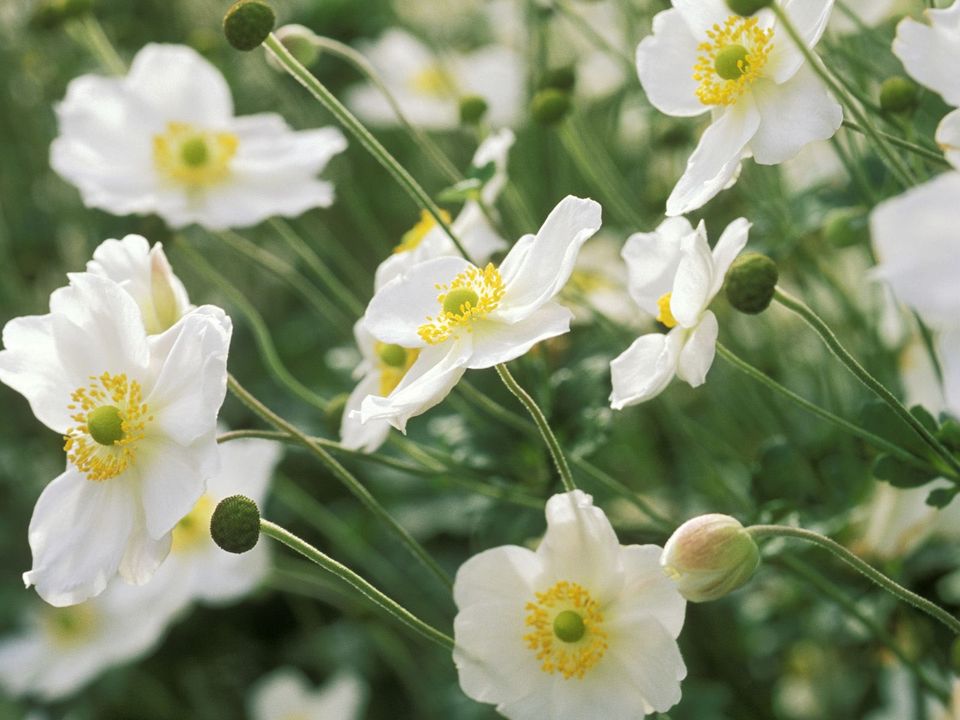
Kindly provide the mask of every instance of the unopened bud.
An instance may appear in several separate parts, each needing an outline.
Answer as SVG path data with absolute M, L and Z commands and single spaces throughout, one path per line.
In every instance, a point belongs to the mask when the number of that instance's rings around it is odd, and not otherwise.
M 660 562 L 665 571 L 676 583 L 681 594 L 690 602 L 704 602 L 718 599 L 734 591 L 746 583 L 759 565 L 760 557 L 759 550 L 753 538 L 735 518 L 720 514 L 707 514 L 687 521 L 676 530 L 665 545 Z
M 214 542 L 225 551 L 236 554 L 248 552 L 256 546 L 260 535 L 260 513 L 255 501 L 242 495 L 235 495 L 222 500 L 216 508 L 211 518 L 210 531 Z
M 319 56 L 320 52 L 316 42 L 316 34 L 308 28 L 299 24 L 287 24 L 276 30 L 275 34 L 277 38 L 297 61 L 302 65 L 308 68 L 316 62 Z M 280 72 L 284 72 L 286 68 L 269 52 L 266 59 L 269 65 Z
M 251 51 L 260 46 L 269 35 L 275 25 L 275 15 L 273 10 L 267 3 L 260 0 L 239 0 L 228 9 L 223 21 L 223 29 L 228 42 L 236 49 L 243 51 Z
M 727 4 L 730 10 L 739 15 L 746 17 L 754 15 L 758 11 L 771 5 L 773 0 L 727 0 Z
M 735 309 L 748 314 L 757 314 L 764 311 L 769 305 L 773 297 L 778 279 L 778 270 L 774 261 L 765 255 L 751 252 L 739 256 L 732 264 L 726 275 L 725 284 L 725 293 L 728 300 Z
M 571 65 L 555 68 L 546 71 L 540 81 L 539 85 L 541 89 L 552 88 L 563 91 L 568 92 L 572 91 L 575 87 L 576 79 L 575 68 Z
M 475 125 L 479 123 L 486 114 L 488 110 L 488 103 L 484 98 L 478 95 L 466 95 L 460 99 L 459 110 L 461 124 L 466 125 Z
M 903 76 L 893 76 L 886 79 L 881 85 L 879 93 L 879 102 L 882 110 L 891 113 L 906 113 L 914 110 L 917 106 L 919 98 L 919 88 L 914 82 Z
M 557 124 L 566 116 L 571 108 L 570 97 L 568 93 L 554 88 L 547 88 L 536 93 L 531 103 L 531 113 L 534 120 L 539 124 L 547 126 Z

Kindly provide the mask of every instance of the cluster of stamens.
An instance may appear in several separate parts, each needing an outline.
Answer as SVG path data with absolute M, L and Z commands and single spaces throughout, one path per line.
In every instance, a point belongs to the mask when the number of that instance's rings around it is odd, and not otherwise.
M 104 373 L 98 377 L 91 375 L 89 385 L 72 392 L 70 405 L 71 419 L 78 424 L 67 429 L 64 447 L 69 461 L 89 479 L 95 481 L 109 480 L 123 473 L 135 460 L 137 443 L 144 438 L 147 423 L 153 420 L 147 405 L 143 402 L 141 385 L 136 381 L 130 381 L 125 374 L 115 375 Z
M 397 254 L 413 250 L 418 247 L 426 235 L 437 226 L 434 216 L 425 210 L 422 210 L 420 220 L 408 231 L 402 236 L 401 241 L 393 249 L 393 253 Z M 449 225 L 451 218 L 450 213 L 440 209 L 439 213 L 443 221 Z
M 656 320 L 671 329 L 677 325 L 677 321 L 672 312 L 670 304 L 672 297 L 672 292 L 667 292 L 660 297 L 657 301 L 658 312 Z
M 561 580 L 545 592 L 535 594 L 536 601 L 527 603 L 525 625 L 532 630 L 522 637 L 528 648 L 534 651 L 543 671 L 548 674 L 561 673 L 565 679 L 582 679 L 589 670 L 599 663 L 608 648 L 607 633 L 602 629 L 603 615 L 596 600 L 592 598 L 587 590 L 578 584 Z
M 210 186 L 224 180 L 230 173 L 230 162 L 236 153 L 239 143 L 237 136 L 231 133 L 198 130 L 188 123 L 168 122 L 166 132 L 153 136 L 153 156 L 155 167 L 161 175 L 174 182 L 192 187 Z
M 437 298 L 442 310 L 436 317 L 428 316 L 425 323 L 418 328 L 418 334 L 427 343 L 433 345 L 441 343 L 455 335 L 459 329 L 472 333 L 472 324 L 497 308 L 504 294 L 503 280 L 497 267 L 491 263 L 482 269 L 472 266 L 460 273 L 447 285 L 436 285 L 440 293 Z
M 746 18 L 733 14 L 722 25 L 716 24 L 706 32 L 709 39 L 698 46 L 698 59 L 694 67 L 693 78 L 700 84 L 695 93 L 704 105 L 733 105 L 755 80 L 762 76 L 762 70 L 772 49 L 773 28 L 758 28 L 758 18 L 752 17 Z

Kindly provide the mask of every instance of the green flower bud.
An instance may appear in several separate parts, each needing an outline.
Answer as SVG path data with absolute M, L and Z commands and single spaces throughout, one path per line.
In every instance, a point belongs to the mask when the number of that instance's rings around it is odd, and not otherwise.
M 704 602 L 718 599 L 741 587 L 750 579 L 760 562 L 759 549 L 751 536 L 735 518 L 720 514 L 707 514 L 687 521 L 676 530 L 665 545 L 660 562 L 665 571 L 677 584 L 678 590 L 689 602 Z
M 462 125 L 476 125 L 481 121 L 488 111 L 488 103 L 483 97 L 476 95 L 466 95 L 460 99 L 459 108 L 460 120 Z
M 563 91 L 570 92 L 575 88 L 576 78 L 575 68 L 571 65 L 555 68 L 546 71 L 542 77 L 539 84 L 540 89 L 552 88 Z
M 741 255 L 735 260 L 726 274 L 725 285 L 725 293 L 728 300 L 735 309 L 748 314 L 757 314 L 764 311 L 769 305 L 773 297 L 778 278 L 778 269 L 773 260 L 763 254 L 751 252 Z
M 882 83 L 879 92 L 879 102 L 882 110 L 891 113 L 906 113 L 916 109 L 919 99 L 919 88 L 915 83 L 903 76 L 891 76 Z
M 823 228 L 824 239 L 833 246 L 839 248 L 850 247 L 856 245 L 866 245 L 869 241 L 869 230 L 867 213 L 861 208 L 853 207 L 851 208 L 836 208 L 830 211 L 826 216 Z
M 727 4 L 731 11 L 739 15 L 746 17 L 754 15 L 758 11 L 771 5 L 774 0 L 727 0 Z
M 555 88 L 547 88 L 536 93 L 531 103 L 531 112 L 534 120 L 539 124 L 547 126 L 557 124 L 567 115 L 571 108 L 571 102 L 569 94 Z
M 235 495 L 222 500 L 215 509 L 210 522 L 210 532 L 215 543 L 225 551 L 236 554 L 248 552 L 256 546 L 260 535 L 260 511 L 254 501 L 242 495 Z
M 308 28 L 299 24 L 288 24 L 277 29 L 275 33 L 276 37 L 301 65 L 308 68 L 316 62 L 320 54 L 316 41 L 316 34 Z M 267 61 L 273 68 L 281 72 L 285 72 L 284 66 L 271 54 L 267 54 Z
M 260 0 L 239 0 L 228 9 L 223 21 L 223 29 L 228 42 L 236 49 L 243 51 L 252 51 L 261 45 L 273 29 L 275 22 L 275 15 L 273 10 L 267 3 Z

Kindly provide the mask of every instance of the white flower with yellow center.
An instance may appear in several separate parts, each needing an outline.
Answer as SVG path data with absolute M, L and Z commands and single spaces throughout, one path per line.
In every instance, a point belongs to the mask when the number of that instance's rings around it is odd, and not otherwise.
M 708 244 L 705 226 L 702 221 L 695 230 L 685 218 L 668 218 L 652 233 L 637 233 L 629 238 L 622 253 L 628 267 L 630 294 L 640 307 L 669 329 L 667 333 L 653 333 L 642 335 L 623 353 L 611 362 L 612 385 L 611 406 L 617 410 L 649 400 L 665 390 L 675 375 L 695 388 L 704 382 L 715 355 L 718 326 L 716 316 L 707 308 L 722 287 L 727 270 L 746 243 L 750 223 L 743 218 L 736 219 L 726 228 L 712 252 Z
M 333 199 L 333 185 L 315 177 L 347 144 L 341 132 L 334 128 L 294 132 L 278 114 L 267 113 L 235 118 L 229 87 L 218 70 L 189 46 L 149 44 L 137 54 L 126 77 L 81 76 L 70 83 L 64 100 L 56 108 L 60 133 L 51 146 L 51 165 L 58 174 L 79 188 L 85 204 L 118 215 L 155 213 L 176 229 L 195 222 L 209 229 L 250 226 L 275 215 L 296 216 L 311 208 L 329 206 Z
M 667 202 L 666 215 L 675 217 L 697 209 L 735 181 L 742 159 L 751 155 L 759 164 L 778 164 L 796 155 L 805 144 L 831 137 L 842 123 L 842 110 L 810 68 L 805 65 L 803 56 L 769 9 L 747 18 L 732 14 L 724 0 L 672 0 L 673 7 L 654 16 L 653 34 L 643 39 L 637 48 L 636 61 L 640 81 L 652 105 L 670 116 L 693 117 L 710 111 L 712 119 Z M 830 16 L 833 0 L 777 0 L 809 48 L 817 44 Z
M 553 496 L 546 505 L 547 531 L 536 552 L 517 546 L 498 547 L 476 555 L 459 568 L 453 593 L 459 611 L 454 622 L 455 642 L 454 659 L 463 691 L 475 700 L 496 705 L 499 712 L 512 720 L 583 720 L 589 718 L 632 720 L 654 711 L 664 712 L 681 700 L 680 682 L 687 674 L 676 640 L 684 622 L 685 602 L 658 563 L 663 548 L 653 545 L 621 546 L 604 512 L 592 505 L 592 498 L 579 490 Z
M 50 605 L 73 605 L 100 593 L 117 572 L 129 583 L 142 584 L 149 580 L 170 549 L 171 531 L 203 495 L 206 481 L 217 472 L 216 418 L 226 390 L 226 362 L 232 323 L 218 307 L 204 306 L 193 310 L 164 333 L 147 337 L 141 312 L 131 295 L 114 281 L 88 273 L 70 275 L 70 285 L 51 294 L 49 315 L 14 318 L 3 329 L 4 350 L 0 354 L 0 380 L 25 396 L 38 420 L 65 437 L 67 470 L 47 486 L 38 501 L 28 530 L 34 565 L 23 577 Z
M 333 678 L 324 686 L 318 689 L 313 688 L 300 672 L 291 668 L 284 668 L 259 681 L 254 689 L 250 704 L 250 715 L 253 720 L 359 720 L 365 703 L 366 689 L 362 681 L 353 674 L 342 672 Z
M 381 288 L 372 299 L 365 315 L 366 330 L 382 343 L 417 350 L 420 354 L 389 396 L 368 395 L 363 401 L 360 410 L 361 422 L 382 419 L 404 432 L 407 420 L 442 401 L 467 369 L 484 369 L 518 358 L 539 341 L 568 332 L 572 312 L 552 301 L 569 279 L 581 246 L 600 228 L 601 207 L 595 201 L 568 196 L 554 208 L 536 235 L 527 235 L 519 239 L 498 268 L 491 263 L 481 268 L 460 257 L 439 257 L 416 265 Z

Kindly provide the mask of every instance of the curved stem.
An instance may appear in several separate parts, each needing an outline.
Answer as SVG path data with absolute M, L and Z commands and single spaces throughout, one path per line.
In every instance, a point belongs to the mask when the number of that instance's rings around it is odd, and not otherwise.
M 775 537 L 786 537 L 799 539 L 809 542 L 829 551 L 869 579 L 901 600 L 911 605 L 941 622 L 960 636 L 960 621 L 938 605 L 903 587 L 833 540 L 815 532 L 800 528 L 776 525 L 756 525 L 745 528 L 747 532 L 755 539 Z
M 67 27 L 67 31 L 87 47 L 90 52 L 95 55 L 103 68 L 112 75 L 124 75 L 127 71 L 126 65 L 107 36 L 102 26 L 92 13 L 87 13 L 84 17 L 71 22 Z
M 401 541 L 415 557 L 443 583 L 448 587 L 452 587 L 453 583 L 449 576 L 414 538 L 403 528 L 360 482 L 323 447 L 291 423 L 269 409 L 241 385 L 232 375 L 228 374 L 228 387 L 239 400 L 269 424 L 290 435 L 319 459 L 338 480 L 371 512 L 399 537 Z
M 856 378 L 882 400 L 906 423 L 918 434 L 925 444 L 946 462 L 955 479 L 960 477 L 960 461 L 938 441 L 936 437 L 881 383 L 875 378 L 844 348 L 828 325 L 810 308 L 801 301 L 778 287 L 775 290 L 774 298 L 784 306 L 804 319 L 817 333 L 831 352 L 841 361 Z
M 533 399 L 519 384 L 510 372 L 505 363 L 501 363 L 495 366 L 498 374 L 507 387 L 525 407 L 535 422 L 539 431 L 547 446 L 562 481 L 565 491 L 570 492 L 576 489 L 569 466 L 558 441 L 550 427 L 542 411 Z
M 416 203 L 419 207 L 428 212 L 449 237 L 463 257 L 470 261 L 470 257 L 444 218 L 442 212 L 432 199 L 408 172 L 343 104 L 286 49 L 272 32 L 264 42 L 266 48 L 286 70 L 289 74 L 308 90 L 360 143 L 390 174 Z
M 939 164 L 945 167 L 951 167 L 950 163 L 941 154 L 917 144 L 890 134 L 880 131 L 876 131 L 889 142 L 894 145 L 900 147 L 928 160 Z M 866 130 L 852 121 L 844 120 L 842 126 L 851 130 L 866 135 Z
M 352 570 L 326 555 L 302 539 L 278 525 L 262 518 L 260 528 L 262 533 L 282 543 L 347 583 L 371 601 L 387 612 L 400 622 L 406 625 L 424 637 L 448 650 L 452 650 L 455 644 L 452 638 L 418 618 L 401 605 L 375 587 Z
M 658 512 L 642 497 L 636 492 L 612 476 L 583 458 L 573 455 L 572 463 L 598 482 L 630 502 L 656 524 L 659 530 L 669 533 L 680 524 L 668 518 Z

